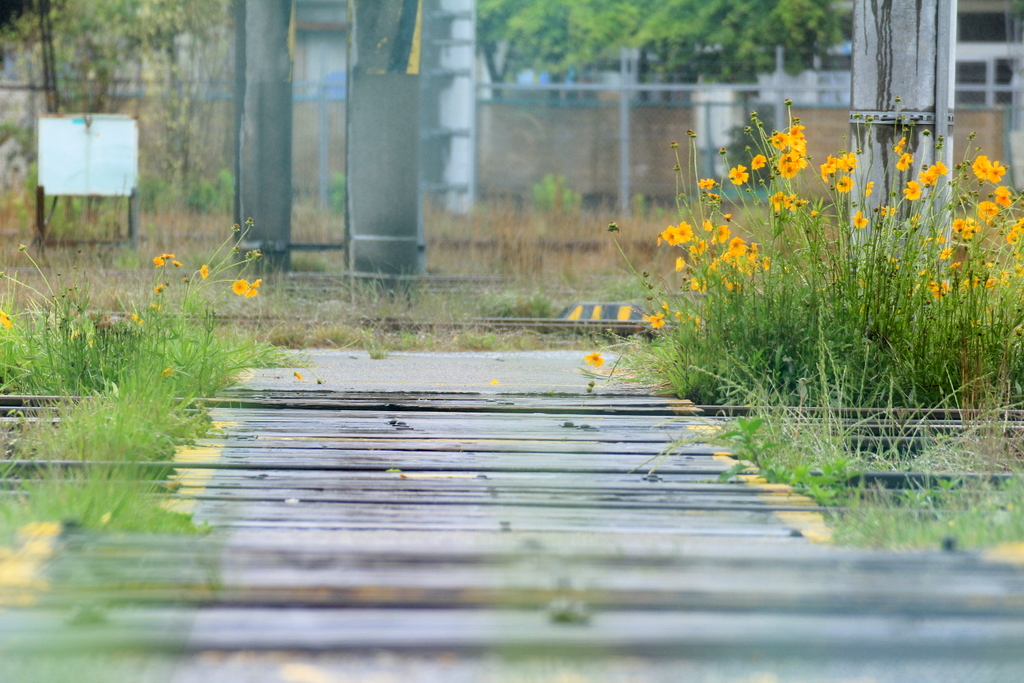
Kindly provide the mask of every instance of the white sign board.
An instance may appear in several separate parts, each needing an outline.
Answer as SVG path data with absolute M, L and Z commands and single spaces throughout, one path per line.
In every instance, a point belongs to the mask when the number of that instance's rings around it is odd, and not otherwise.
M 118 115 L 82 114 L 40 116 L 38 128 L 38 183 L 49 196 L 70 195 L 128 196 L 137 185 L 138 167 L 138 127 L 135 117 Z

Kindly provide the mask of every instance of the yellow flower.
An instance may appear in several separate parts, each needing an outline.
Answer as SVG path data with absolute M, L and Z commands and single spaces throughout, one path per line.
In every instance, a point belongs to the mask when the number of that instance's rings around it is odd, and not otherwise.
M 700 189 L 705 190 L 709 190 L 714 189 L 717 184 L 715 180 L 710 178 L 708 179 L 700 179 L 697 184 Z
M 165 265 L 165 259 L 161 256 L 155 256 L 152 261 L 155 267 L 161 267 Z
M 913 201 L 919 199 L 921 196 L 921 186 L 919 182 L 915 181 L 909 181 L 903 192 L 907 200 Z
M 0 325 L 7 329 L 11 329 L 13 327 L 13 323 L 11 319 L 6 312 L 0 310 Z
M 780 191 L 773 195 L 770 200 L 773 210 L 777 212 L 782 210 L 783 208 L 788 209 L 792 212 L 795 212 L 797 208 L 796 194 L 786 195 Z
M 808 163 L 804 156 L 796 152 L 790 152 L 783 155 L 779 161 L 779 167 L 780 175 L 785 178 L 790 179 L 796 176 L 799 171 L 807 167 Z
M 979 216 L 988 223 L 998 214 L 999 208 L 995 203 L 988 201 L 983 201 L 978 204 L 977 212 Z
M 940 252 L 939 259 L 942 260 L 948 260 L 952 255 L 954 250 L 950 247 L 946 247 Z
M 642 319 L 650 324 L 653 329 L 659 329 L 665 325 L 665 318 L 664 313 L 659 313 L 652 315 L 644 315 Z
M 848 193 L 853 187 L 853 182 L 852 178 L 848 176 L 845 176 L 836 182 L 836 191 L 842 193 Z
M 199 272 L 202 279 L 207 279 L 210 273 L 208 265 L 204 264 L 200 268 Z
M 763 167 L 767 164 L 767 159 L 764 155 L 758 154 L 753 157 L 751 161 L 751 170 L 757 170 Z
M 235 294 L 240 296 L 245 295 L 250 288 L 249 282 L 243 279 L 239 279 L 234 282 L 232 286 L 232 290 Z
M 740 185 L 746 182 L 749 178 L 749 174 L 746 167 L 742 165 L 737 165 L 730 170 L 728 175 L 731 181 L 735 185 Z
M 244 295 L 247 299 L 258 295 L 258 289 L 261 284 L 262 280 L 257 278 L 251 285 Z
M 293 375 L 300 381 L 304 380 L 303 379 L 303 377 L 301 373 L 297 372 L 293 372 Z
M 897 170 L 902 171 L 908 170 L 913 161 L 913 155 L 908 153 L 902 153 L 896 165 Z
M 598 368 L 604 365 L 605 361 L 602 355 L 596 351 L 585 356 L 584 360 L 588 364 L 595 368 Z
M 904 135 L 899 141 L 894 148 L 894 152 L 898 155 L 903 155 L 907 139 Z
M 182 267 L 183 265 L 180 261 L 174 260 L 172 260 L 173 265 L 177 267 Z
M 806 139 L 803 132 L 805 130 L 805 126 L 797 124 L 791 127 L 789 131 L 790 146 L 801 154 L 806 154 Z
M 722 258 L 729 260 L 735 259 L 741 257 L 746 254 L 749 248 L 743 239 L 736 237 L 731 240 L 728 250 Z
M 131 319 L 140 326 L 144 324 L 144 319 L 140 317 L 137 313 L 132 313 L 131 315 Z
M 175 258 L 175 254 L 171 253 L 166 253 L 161 255 L 161 257 L 167 260 L 171 260 Z
M 994 192 L 994 198 L 996 203 L 1004 207 L 1009 207 L 1012 203 L 1012 194 L 1006 186 L 998 186 Z
M 1017 244 L 1020 240 L 1022 231 L 1016 228 L 1012 228 L 1006 236 L 1007 243 L 1012 245 Z
M 849 173 L 856 169 L 858 161 L 857 156 L 851 153 L 846 153 L 837 158 L 828 157 L 826 161 L 830 159 L 837 170 L 845 171 Z
M 992 162 L 989 166 L 987 174 L 987 180 L 992 183 L 999 183 L 1006 171 L 1006 167 L 1002 166 L 999 162 Z
M 726 243 L 730 238 L 731 232 L 728 226 L 725 224 L 718 226 L 714 237 L 711 243 Z
M 872 194 L 874 185 L 874 181 L 870 181 L 866 184 L 865 189 L 865 196 L 869 196 Z
M 790 136 L 782 132 L 776 131 L 770 139 L 771 143 L 776 149 L 783 150 L 790 146 L 791 143 Z
M 168 367 L 161 372 L 161 378 L 166 378 L 172 375 L 174 372 L 173 368 L 169 367 Z
M 708 245 L 707 241 L 703 240 L 698 240 L 697 242 L 689 247 L 689 253 L 695 257 L 699 257 L 705 253 L 708 249 Z
M 987 156 L 979 155 L 972 165 L 972 170 L 979 181 L 987 181 L 998 184 L 1007 169 L 998 162 L 990 161 Z
M 971 218 L 965 219 L 957 219 L 953 221 L 952 228 L 955 233 L 959 234 L 962 239 L 969 240 L 980 230 L 980 226 Z
M 675 268 L 676 272 L 681 271 L 685 268 L 686 264 L 685 260 L 681 257 L 676 257 Z
M 880 216 L 884 218 L 894 214 L 895 212 L 895 208 L 890 206 L 881 206 L 878 210 Z
M 944 281 L 940 283 L 934 281 L 934 280 L 929 282 L 929 288 L 932 294 L 935 298 L 940 299 L 951 291 L 951 287 L 948 281 Z
M 159 294 L 160 293 L 165 289 L 165 285 L 163 284 L 159 284 L 154 287 L 154 291 Z
M 683 220 L 678 226 L 668 226 L 663 232 L 659 234 L 658 243 L 660 244 L 662 240 L 667 241 L 670 246 L 687 243 L 693 239 L 693 233 L 692 226 Z
M 858 210 L 853 217 L 853 223 L 856 229 L 862 229 L 866 227 L 869 223 L 868 219 L 864 217 L 861 210 Z
M 703 228 L 705 232 L 711 232 L 715 229 L 709 219 L 705 219 L 702 224 L 702 228 Z
M 691 290 L 702 292 L 706 292 L 707 288 L 707 284 L 706 281 L 702 281 L 698 278 L 694 278 L 690 284 Z
M 836 159 L 830 155 L 826 158 L 826 162 L 820 165 L 820 169 L 821 177 L 823 182 L 828 182 L 829 176 L 833 175 L 837 172 Z
M 924 170 L 920 174 L 918 179 L 921 184 L 927 186 L 932 186 L 936 184 L 939 177 L 943 176 L 948 172 L 948 168 L 940 161 Z

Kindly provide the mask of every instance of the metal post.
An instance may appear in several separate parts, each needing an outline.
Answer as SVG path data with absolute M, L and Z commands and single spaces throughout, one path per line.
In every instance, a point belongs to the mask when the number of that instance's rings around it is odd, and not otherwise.
M 954 60 L 952 36 L 957 0 L 893 0 L 886 4 L 859 2 L 854 4 L 853 67 L 851 97 L 851 145 L 863 151 L 855 176 L 855 187 L 862 188 L 873 181 L 875 191 L 858 206 L 866 215 L 877 206 L 897 203 L 901 188 L 893 148 L 902 136 L 907 138 L 906 151 L 914 155 L 914 172 L 935 162 L 937 137 L 944 136 L 943 161 L 952 169 L 949 131 L 952 66 Z M 867 239 L 868 231 L 858 231 L 859 239 Z
M 139 195 L 137 187 L 133 187 L 129 196 L 128 203 L 128 218 L 127 227 L 129 244 L 133 249 L 138 247 L 139 206 Z
M 788 129 L 788 120 L 783 87 L 785 51 L 783 46 L 780 45 L 775 47 L 775 71 L 773 77 L 773 82 L 775 89 L 774 95 L 775 107 L 774 113 L 775 119 L 774 124 L 774 128 L 779 131 L 783 131 Z
M 630 104 L 629 100 L 631 93 L 627 83 L 631 73 L 629 68 L 630 52 L 628 48 L 622 46 L 620 54 L 619 131 L 619 204 L 620 212 L 623 216 L 630 214 Z
M 319 203 L 320 207 L 326 209 L 329 205 L 329 188 L 328 165 L 329 143 L 327 96 L 327 86 L 326 79 L 322 79 L 318 89 L 319 94 L 318 107 L 318 130 L 319 140 L 318 155 Z
M 289 265 L 289 247 L 291 239 L 292 183 L 292 103 L 291 60 L 289 41 L 293 5 L 292 0 L 245 0 L 244 5 L 244 24 L 235 28 L 244 54 L 245 79 L 242 92 L 236 92 L 236 107 L 240 107 L 236 152 L 238 173 L 237 203 L 240 222 L 251 217 L 255 224 L 244 247 L 261 249 L 264 255 L 262 267 L 272 269 L 287 269 Z
M 350 5 L 349 72 L 347 106 L 346 176 L 347 190 L 346 230 L 350 272 L 389 275 L 419 273 L 420 187 L 419 181 L 420 65 L 423 7 L 423 0 L 354 0 Z

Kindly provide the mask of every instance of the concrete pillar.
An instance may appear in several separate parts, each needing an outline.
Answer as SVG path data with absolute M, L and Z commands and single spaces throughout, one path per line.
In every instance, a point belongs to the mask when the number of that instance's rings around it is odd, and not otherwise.
M 251 217 L 255 223 L 243 246 L 248 249 L 259 248 L 264 252 L 263 268 L 288 269 L 291 237 L 292 187 L 292 59 L 289 40 L 293 5 L 292 0 L 236 0 L 236 70 L 245 74 L 236 76 L 236 220 L 240 223 Z
M 420 86 L 419 82 L 422 15 L 422 0 L 351 0 L 347 113 L 346 169 L 347 191 L 346 231 L 351 272 L 390 275 L 417 273 L 422 269 L 418 241 L 421 220 L 419 179 L 420 115 Z
M 856 189 L 864 188 L 868 182 L 875 182 L 871 197 L 860 197 L 860 208 L 866 214 L 880 205 L 895 205 L 902 197 L 903 180 L 916 178 L 918 171 L 940 159 L 952 170 L 952 141 L 949 137 L 955 60 L 954 43 L 956 0 L 857 0 L 854 4 L 853 52 L 851 102 L 851 148 L 863 151 L 855 176 Z M 906 151 L 914 155 L 913 169 L 901 177 L 895 167 L 897 160 L 892 149 L 903 136 L 907 137 Z M 937 187 L 929 190 L 943 192 L 947 179 L 942 179 Z M 943 150 L 937 154 L 936 143 L 945 138 Z

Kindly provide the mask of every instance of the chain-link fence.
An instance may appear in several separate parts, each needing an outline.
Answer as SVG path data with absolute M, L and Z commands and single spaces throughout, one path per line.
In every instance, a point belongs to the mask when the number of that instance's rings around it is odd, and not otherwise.
M 792 112 L 806 125 L 810 156 L 820 159 L 848 145 L 848 76 L 810 72 L 781 85 L 770 81 L 749 85 L 651 84 L 506 84 L 481 86 L 478 95 L 475 141 L 477 201 L 506 197 L 525 206 L 633 206 L 639 201 L 670 201 L 676 195 L 675 154 L 669 143 L 678 141 L 684 182 L 691 183 L 693 175 L 720 177 L 726 170 L 719 149 L 727 149 L 729 163 L 742 163 L 749 140 L 743 132 L 755 110 L 770 132 L 786 114 L 785 97 L 794 100 Z M 142 179 L 160 189 L 159 179 L 186 153 L 194 184 L 215 183 L 233 168 L 233 124 L 230 86 L 223 83 L 194 88 L 196 103 L 177 110 L 190 121 L 168 116 L 167 94 L 125 91 L 116 99 L 117 111 L 140 116 Z M 298 201 L 340 211 L 344 203 L 345 137 L 345 83 L 327 80 L 294 83 L 293 188 Z M 1024 110 L 1011 103 L 1024 101 L 1016 86 L 994 86 L 1004 104 L 959 104 L 954 129 L 954 156 L 960 158 L 971 148 L 1007 162 L 1019 173 L 1024 167 Z M 34 117 L 44 109 L 41 91 L 9 83 L 0 93 L 0 180 L 7 188 L 23 182 L 34 158 Z M 965 101 L 964 93 L 982 92 L 982 86 L 958 86 L 958 101 Z M 689 131 L 695 133 L 696 163 L 689 158 Z M 1024 188 L 1024 177 L 1015 174 L 1013 183 Z
M 631 85 L 616 87 L 596 85 L 504 85 L 485 88 L 478 103 L 478 185 L 481 198 L 507 196 L 549 204 L 552 193 L 561 194 L 561 201 L 577 201 L 584 205 L 615 205 L 626 209 L 640 201 L 671 201 L 677 193 L 675 167 L 677 150 L 684 183 L 691 188 L 694 176 L 722 178 L 727 164 L 746 163 L 755 152 L 744 149 L 756 144 L 744 130 L 755 111 L 769 133 L 788 117 L 785 99 L 793 99 L 792 112 L 806 128 L 809 155 L 818 160 L 849 146 L 849 82 L 808 82 L 784 85 Z M 954 158 L 961 158 L 971 147 L 1020 167 L 1024 162 L 1013 124 L 1018 112 L 1012 105 L 990 106 L 965 105 L 957 108 L 954 130 Z M 679 141 L 679 150 L 672 149 L 671 141 Z

